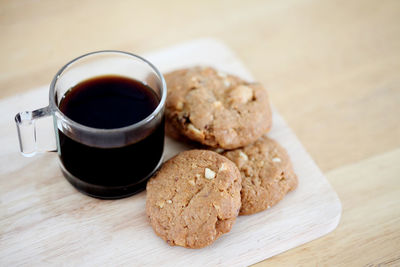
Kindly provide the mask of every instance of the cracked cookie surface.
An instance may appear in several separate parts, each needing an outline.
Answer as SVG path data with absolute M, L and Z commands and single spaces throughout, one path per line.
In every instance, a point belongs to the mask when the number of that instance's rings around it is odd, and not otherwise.
M 190 248 L 200 248 L 211 244 L 221 235 L 230 231 L 237 217 L 241 203 L 240 197 L 241 183 L 241 177 L 239 171 L 233 162 L 215 152 L 204 150 L 189 150 L 181 153 L 164 163 L 160 170 L 147 182 L 146 205 L 146 213 L 156 234 L 162 238 L 170 245 L 177 245 Z
M 168 91 L 166 107 L 166 125 L 171 124 L 165 128 L 168 135 L 177 138 L 177 132 L 190 139 L 211 147 L 217 147 L 227 149 L 232 149 L 247 145 L 253 142 L 270 129 L 272 120 L 267 91 L 258 83 L 249 83 L 235 76 L 220 72 L 210 67 L 194 67 L 175 71 L 165 75 Z
M 288 192 L 293 190 L 297 187 L 298 181 L 297 177 L 293 170 L 291 162 L 286 150 L 275 141 L 265 136 L 264 136 L 254 143 L 242 148 L 221 153 L 234 162 L 240 170 L 242 178 L 242 182 L 241 199 L 242 203 L 240 211 L 240 215 L 247 215 L 259 212 L 271 207 L 280 201 Z

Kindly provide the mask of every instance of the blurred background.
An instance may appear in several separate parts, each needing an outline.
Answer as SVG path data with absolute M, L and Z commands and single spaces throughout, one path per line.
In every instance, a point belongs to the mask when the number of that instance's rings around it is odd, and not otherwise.
M 393 144 L 400 145 L 399 109 L 400 93 L 400 1 L 195 1 L 34 1 L 30 0 L 8 1 L 1 0 L 0 5 L 0 28 L 1 34 L 0 51 L 2 60 L 0 64 L 0 97 L 5 97 L 49 83 L 56 72 L 63 64 L 75 57 L 90 51 L 105 49 L 116 49 L 142 53 L 196 38 L 213 37 L 221 40 L 233 49 L 255 77 L 269 89 L 273 103 L 295 131 L 322 169 L 326 170 L 388 150 Z M 397 132 L 387 136 L 387 132 Z
M 384 177 L 380 168 L 395 168 L 400 165 L 400 1 L 343 0 L 227 1 L 127 1 L 83 0 L 79 1 L 27 0 L 10 1 L 0 0 L 0 100 L 49 83 L 58 69 L 69 60 L 90 51 L 106 49 L 123 50 L 139 54 L 159 49 L 193 39 L 207 37 L 219 39 L 233 50 L 257 79 L 264 84 L 269 91 L 272 103 L 285 119 L 333 185 L 344 205 L 344 215 L 341 224 L 336 232 L 323 240 L 319 240 L 270 259 L 266 264 L 306 262 L 313 257 L 318 257 L 317 262 L 334 263 L 344 258 L 350 263 L 357 260 L 347 247 L 362 243 L 364 247 L 358 248 L 358 252 L 376 259 L 380 255 L 389 260 L 400 255 L 399 235 L 392 235 L 400 226 L 398 209 L 392 217 L 380 217 L 374 223 L 389 223 L 389 239 L 398 243 L 389 243 L 378 231 L 372 233 L 362 227 L 360 218 L 369 215 L 369 211 L 356 209 L 380 194 L 385 196 L 393 186 L 394 177 L 400 175 L 397 167 Z M 369 232 L 368 238 L 378 238 L 378 244 L 353 239 L 342 241 L 354 229 Z M 351 181 L 345 174 L 364 170 L 373 164 L 376 168 L 366 173 L 375 177 L 364 184 L 360 175 L 353 175 Z M 355 196 L 360 192 L 378 189 L 374 194 L 363 202 Z M 329 252 L 328 246 L 339 244 L 333 252 Z M 372 256 L 377 248 L 387 251 Z M 353 164 L 355 169 L 342 169 Z M 398 179 L 395 187 L 400 188 Z M 379 155 L 386 155 L 382 161 Z

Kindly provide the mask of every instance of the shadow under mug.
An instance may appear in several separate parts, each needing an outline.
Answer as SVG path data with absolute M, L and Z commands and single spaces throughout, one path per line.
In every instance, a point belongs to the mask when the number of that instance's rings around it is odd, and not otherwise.
M 108 50 L 89 53 L 72 60 L 59 70 L 50 85 L 48 106 L 37 110 L 21 112 L 15 115 L 21 152 L 25 156 L 34 156 L 37 152 L 54 151 L 58 152 L 60 167 L 67 180 L 81 192 L 94 197 L 106 199 L 112 199 L 130 196 L 144 189 L 149 178 L 161 165 L 164 146 L 164 110 L 167 91 L 166 84 L 162 75 L 155 66 L 145 59 L 134 54 L 118 51 Z M 159 99 L 159 103 L 153 112 L 143 120 L 125 127 L 112 129 L 101 129 L 89 127 L 75 122 L 62 113 L 59 107 L 64 95 L 72 88 L 81 82 L 92 78 L 105 75 L 116 75 L 136 80 L 143 83 L 153 91 Z

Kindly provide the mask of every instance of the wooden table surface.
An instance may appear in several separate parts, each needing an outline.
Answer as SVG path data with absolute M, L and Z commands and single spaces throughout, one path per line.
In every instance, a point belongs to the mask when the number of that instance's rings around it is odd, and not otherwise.
M 256 78 L 269 89 L 271 100 L 325 174 L 342 201 L 343 211 L 341 222 L 335 231 L 321 238 L 261 262 L 257 266 L 336 265 L 400 265 L 400 1 L 375 0 L 337 1 L 304 0 L 290 1 L 110 1 L 103 0 L 63 1 L 10 1 L 0 0 L 0 99 L 49 83 L 56 72 L 64 63 L 77 56 L 93 50 L 110 49 L 126 50 L 139 54 L 195 38 L 212 37 L 219 39 L 233 49 Z

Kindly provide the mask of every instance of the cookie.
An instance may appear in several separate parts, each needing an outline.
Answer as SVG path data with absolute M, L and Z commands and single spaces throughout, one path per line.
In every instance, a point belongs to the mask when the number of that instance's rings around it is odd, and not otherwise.
M 192 140 L 180 133 L 180 131 L 173 126 L 173 125 L 169 123 L 165 123 L 165 134 L 170 137 L 180 142 L 185 144 L 189 147 L 193 148 L 194 149 L 207 149 L 207 147 L 199 143 Z
M 241 203 L 240 191 L 241 187 L 241 177 L 239 171 L 233 162 L 215 152 L 204 150 L 189 150 L 181 153 L 164 163 L 160 170 L 147 182 L 146 212 L 155 233 L 162 238 L 170 245 L 176 245 L 191 248 L 200 248 L 211 244 L 221 235 L 230 231 L 237 217 Z
M 298 181 L 297 177 L 293 170 L 292 164 L 288 155 L 284 148 L 279 145 L 276 141 L 264 136 L 252 144 L 242 148 L 225 152 L 222 154 L 233 161 L 238 167 L 241 173 L 242 179 L 242 184 L 241 197 L 242 205 L 240 211 L 240 215 L 246 215 L 259 212 L 271 207 L 280 201 L 288 192 L 293 190 L 297 187 Z
M 272 119 L 267 92 L 260 84 L 247 82 L 235 76 L 221 73 L 210 67 L 193 67 L 172 72 L 165 75 L 168 91 L 166 107 L 166 123 L 171 125 L 170 129 L 176 129 L 182 135 L 208 146 L 216 148 L 233 149 L 247 145 L 257 140 L 260 136 L 269 131 Z

